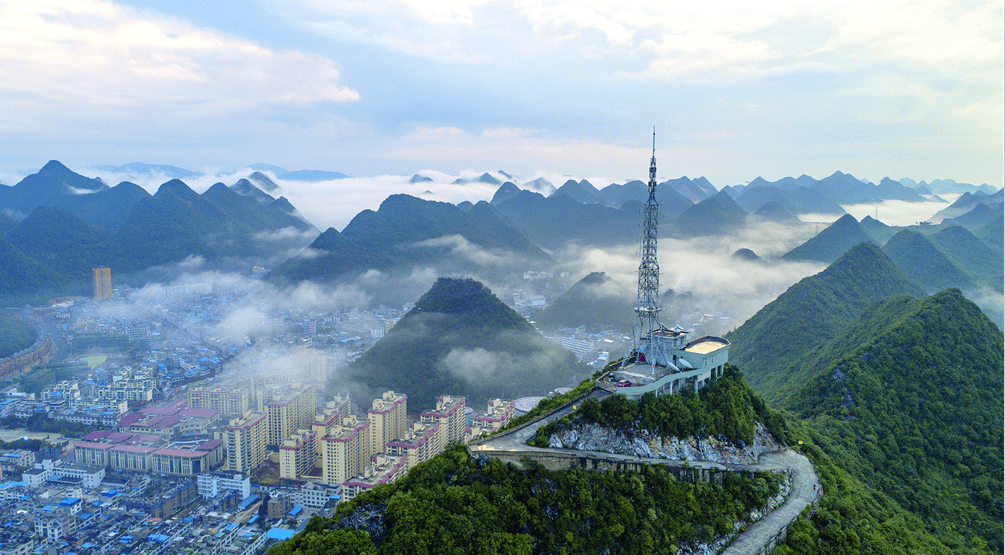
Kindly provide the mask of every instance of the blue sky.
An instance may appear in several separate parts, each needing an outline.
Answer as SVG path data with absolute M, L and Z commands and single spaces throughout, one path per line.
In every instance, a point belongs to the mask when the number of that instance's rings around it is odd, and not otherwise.
M 1003 2 L 751 2 L 480 1 L 476 0 L 365 2 L 305 0 L 229 2 L 225 1 L 0 1 L 0 173 L 6 181 L 55 157 L 78 171 L 92 165 L 140 161 L 206 171 L 233 170 L 255 162 L 338 171 L 354 176 L 405 175 L 426 169 L 449 173 L 502 169 L 528 179 L 538 175 L 569 175 L 615 181 L 646 177 L 652 126 L 656 125 L 659 177 L 706 176 L 718 187 L 748 181 L 759 175 L 771 180 L 804 173 L 820 178 L 839 170 L 878 182 L 883 176 L 942 179 L 1003 185 Z

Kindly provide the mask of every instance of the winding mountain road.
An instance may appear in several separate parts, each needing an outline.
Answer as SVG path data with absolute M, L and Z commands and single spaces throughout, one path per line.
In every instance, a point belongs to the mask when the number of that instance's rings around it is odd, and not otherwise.
M 707 461 L 680 461 L 615 454 L 605 452 L 533 447 L 527 444 L 528 440 L 536 434 L 538 428 L 573 412 L 580 399 L 538 420 L 517 429 L 469 445 L 472 452 L 485 451 L 511 451 L 573 453 L 611 460 L 640 461 L 671 466 L 680 466 L 686 463 L 692 467 L 726 470 L 765 470 L 788 471 L 791 478 L 789 494 L 783 504 L 741 532 L 722 553 L 726 555 L 755 555 L 770 552 L 764 550 L 769 543 L 781 534 L 822 491 L 821 484 L 810 461 L 804 456 L 790 450 L 762 454 L 756 465 L 725 464 Z M 592 391 L 588 396 L 600 398 L 611 394 L 600 389 Z

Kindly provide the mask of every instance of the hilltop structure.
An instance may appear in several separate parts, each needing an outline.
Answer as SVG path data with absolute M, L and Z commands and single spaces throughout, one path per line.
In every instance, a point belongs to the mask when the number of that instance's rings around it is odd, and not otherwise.
M 635 308 L 636 316 L 627 353 L 618 369 L 600 380 L 601 387 L 610 388 L 613 381 L 615 392 L 637 398 L 647 393 L 668 394 L 680 391 L 682 387 L 690 386 L 696 389 L 721 375 L 728 359 L 729 341 L 720 337 L 706 336 L 689 341 L 690 330 L 686 331 L 677 326 L 670 330 L 659 321 L 659 267 L 657 257 L 657 245 L 659 206 L 656 196 L 655 130 L 653 137 L 653 154 L 649 171 L 648 198 L 644 211 L 644 222 L 638 282 L 638 296 Z

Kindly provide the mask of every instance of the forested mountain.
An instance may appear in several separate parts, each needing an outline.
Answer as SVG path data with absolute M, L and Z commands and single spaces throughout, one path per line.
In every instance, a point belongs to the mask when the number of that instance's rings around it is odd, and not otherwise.
M 0 298 L 13 301 L 33 292 L 53 294 L 87 294 L 92 266 L 111 266 L 118 280 L 147 268 L 199 255 L 210 262 L 238 257 L 261 261 L 292 248 L 302 248 L 316 231 L 283 196 L 275 200 L 245 180 L 233 187 L 254 196 L 245 196 L 219 183 L 200 196 L 178 179 L 164 183 L 153 197 L 135 184 L 124 182 L 110 189 L 102 181 L 78 175 L 54 160 L 36 174 L 27 177 L 15 186 L 0 189 L 0 208 L 25 217 L 18 222 L 5 214 L 0 220 L 0 235 L 7 241 L 6 255 L 15 267 L 4 267 L 1 275 L 7 287 L 0 289 Z
M 586 327 L 590 329 L 623 329 L 629 326 L 634 316 L 633 310 L 635 298 L 634 291 L 619 284 L 602 272 L 593 272 L 584 277 L 570 288 L 545 309 L 533 317 L 539 326 L 546 329 Z
M 882 245 L 897 233 L 897 230 L 876 219 L 871 216 L 867 215 L 859 222 L 861 229 L 869 235 L 875 243 Z
M 384 271 L 410 271 L 416 265 L 435 265 L 443 267 L 443 272 L 472 270 L 480 264 L 454 252 L 458 239 L 476 247 L 508 256 L 514 265 L 526 260 L 539 262 L 549 260 L 549 256 L 513 227 L 502 220 L 492 206 L 483 201 L 464 211 L 449 203 L 429 201 L 398 193 L 385 199 L 377 211 L 365 210 L 356 215 L 341 233 L 329 228 L 306 251 L 276 267 L 265 279 L 277 283 L 294 283 L 304 280 L 324 281 L 373 269 Z
M 500 301 L 482 283 L 469 279 L 441 278 L 392 329 L 349 368 L 351 378 L 375 390 L 392 389 L 408 392 L 410 408 L 423 409 L 435 406 L 436 398 L 443 394 L 466 395 L 468 405 L 479 406 L 492 397 L 515 398 L 577 383 L 588 373 L 587 367 L 579 364 L 574 355 L 541 336 L 526 320 Z
M 1003 384 L 1003 333 L 957 290 L 949 289 L 921 300 L 895 296 L 870 305 L 833 340 L 817 351 L 822 370 L 788 402 L 833 464 L 921 518 L 927 530 L 955 553 L 1002 553 Z M 818 533 L 823 537 L 827 523 L 825 518 L 817 520 Z M 841 510 L 835 502 L 829 510 Z
M 891 295 L 904 294 L 921 297 L 925 292 L 905 276 L 875 244 L 866 242 L 856 245 L 820 273 L 803 279 L 759 311 L 738 328 L 725 336 L 731 341 L 730 361 L 743 370 L 752 388 L 769 400 L 777 401 L 792 393 L 813 375 L 805 369 L 805 355 L 833 338 L 869 304 Z
M 818 234 L 781 257 L 784 259 L 794 261 L 805 260 L 831 263 L 853 246 L 863 242 L 873 242 L 873 238 L 864 231 L 858 222 L 853 216 L 846 214 Z
M 917 231 L 906 229 L 896 234 L 884 245 L 883 250 L 893 263 L 911 280 L 929 293 L 933 293 L 949 287 L 968 288 L 974 285 L 968 276 L 958 268 L 923 235 Z

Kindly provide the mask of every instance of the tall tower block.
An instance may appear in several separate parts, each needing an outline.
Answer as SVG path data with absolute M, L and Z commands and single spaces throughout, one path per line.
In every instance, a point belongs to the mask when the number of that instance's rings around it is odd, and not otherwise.
M 95 300 L 108 299 L 112 297 L 111 276 L 110 268 L 106 267 L 92 267 L 94 287 L 94 296 Z

